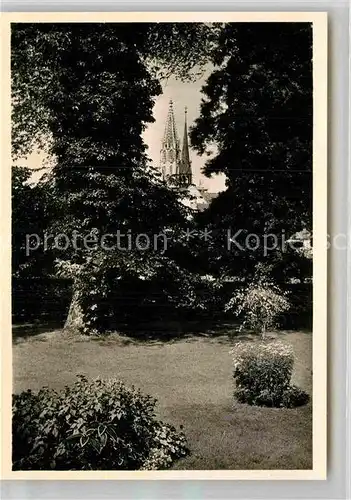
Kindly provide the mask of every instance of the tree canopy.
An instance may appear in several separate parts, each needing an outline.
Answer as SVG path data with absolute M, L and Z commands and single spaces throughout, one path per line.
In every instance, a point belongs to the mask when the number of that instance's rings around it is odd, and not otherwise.
M 184 80 L 196 77 L 208 61 L 208 55 L 214 46 L 219 32 L 218 26 L 201 23 L 93 23 L 93 29 L 90 23 L 14 23 L 12 24 L 11 45 L 12 96 L 13 100 L 12 127 L 12 148 L 14 157 L 26 154 L 37 144 L 47 148 L 50 137 L 50 119 L 54 116 L 50 98 L 56 94 L 62 73 L 62 64 L 70 53 L 70 59 L 76 58 L 80 66 L 81 75 L 86 73 L 86 87 L 82 89 L 82 93 L 92 91 L 89 68 L 94 71 L 99 66 L 102 80 L 95 99 L 92 103 L 92 109 L 99 107 L 98 94 L 105 91 L 104 107 L 109 106 L 105 94 L 118 90 L 117 86 L 122 84 L 124 72 L 128 71 L 133 74 L 133 68 L 128 69 L 129 59 L 125 59 L 125 65 L 121 66 L 119 50 L 123 44 L 128 53 L 128 57 L 138 58 L 140 65 L 149 71 L 150 95 L 156 97 L 161 91 L 159 81 L 172 75 Z M 142 76 L 136 72 L 135 76 Z M 141 92 L 140 99 L 144 98 Z
M 262 258 L 262 249 L 258 252 L 243 251 L 232 245 L 231 251 L 226 251 L 225 234 L 228 229 L 233 235 L 242 230 L 237 239 L 243 245 L 248 235 L 253 234 L 261 238 L 270 233 L 275 234 L 281 243 L 284 231 L 287 239 L 303 226 L 311 228 L 312 203 L 312 27 L 309 23 L 228 23 L 222 30 L 211 60 L 215 67 L 202 90 L 203 96 L 200 115 L 191 132 L 191 143 L 201 155 L 214 148 L 216 152 L 205 164 L 204 171 L 206 175 L 223 172 L 226 176 L 227 190 L 212 202 L 210 209 L 205 215 L 206 222 L 219 234 L 217 245 L 213 243 L 218 258 L 234 273 L 250 269 L 250 263 Z M 277 258 L 277 252 L 271 252 L 270 257 Z
M 19 25 L 14 27 L 12 50 L 14 113 L 14 149 L 28 148 L 33 137 L 48 132 L 51 138 L 50 151 L 55 158 L 55 164 L 49 177 L 52 184 L 52 195 L 55 200 L 49 229 L 54 234 L 69 238 L 76 229 L 84 236 L 105 237 L 105 248 L 98 244 L 77 248 L 70 247 L 60 251 L 54 241 L 52 250 L 58 259 L 59 274 L 74 278 L 75 297 L 72 303 L 76 310 L 71 316 L 83 318 L 83 329 L 106 328 L 106 320 L 111 312 L 111 294 L 128 282 L 135 289 L 138 279 L 158 283 L 160 293 L 176 306 L 190 301 L 194 306 L 194 286 L 199 278 L 188 268 L 186 255 L 190 252 L 176 236 L 187 223 L 188 210 L 180 203 L 177 193 L 162 182 L 148 159 L 142 133 L 146 125 L 154 120 L 152 113 L 154 100 L 161 92 L 158 71 L 147 60 L 150 53 L 171 64 L 178 56 L 180 77 L 185 77 L 195 64 L 195 52 L 204 50 L 199 37 L 207 27 L 201 24 L 184 26 L 133 24 L 94 24 L 93 30 L 90 24 L 63 24 Z M 160 233 L 167 235 L 173 242 L 163 251 L 153 246 L 141 250 L 132 245 L 126 252 L 111 246 L 120 230 L 128 240 L 128 235 L 146 234 L 151 240 Z M 178 50 L 171 61 L 168 47 L 162 46 L 167 34 L 179 42 Z M 33 125 L 29 135 L 25 122 L 31 116 Z M 76 315 L 78 307 L 82 314 Z

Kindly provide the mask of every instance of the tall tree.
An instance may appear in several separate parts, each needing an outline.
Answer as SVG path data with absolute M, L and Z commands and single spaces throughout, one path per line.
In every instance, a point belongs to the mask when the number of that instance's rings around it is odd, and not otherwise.
M 85 331 L 105 328 L 109 305 L 110 291 L 121 282 L 150 279 L 160 282 L 159 277 L 171 274 L 176 280 L 187 272 L 177 262 L 173 248 L 162 252 L 153 246 L 142 251 L 133 245 L 126 251 L 102 249 L 100 237 L 105 236 L 105 248 L 117 243 L 114 236 L 120 231 L 131 235 L 146 234 L 153 240 L 154 236 L 167 231 L 174 239 L 186 220 L 187 212 L 173 192 L 159 179 L 149 164 L 141 134 L 147 123 L 153 121 L 152 111 L 154 98 L 162 92 L 154 71 L 149 70 L 146 59 L 151 46 L 159 47 L 160 37 L 152 41 L 153 26 L 138 24 L 74 24 L 19 25 L 14 27 L 13 38 L 14 110 L 14 135 L 21 138 L 19 131 L 25 130 L 24 118 L 33 115 L 33 134 L 41 135 L 47 129 L 51 137 L 50 152 L 57 158 L 52 174 L 53 192 L 61 207 L 51 228 L 52 233 L 70 237 L 75 230 L 94 239 L 93 245 L 68 248 L 61 252 L 60 271 L 74 277 L 74 294 L 66 326 L 80 325 Z M 40 118 L 27 95 L 32 95 L 44 112 Z M 180 297 L 185 292 L 170 284 L 169 293 Z M 195 49 L 192 38 L 186 45 L 189 51 Z M 23 137 L 18 146 L 25 145 Z
M 203 168 L 206 175 L 223 172 L 226 176 L 227 190 L 214 200 L 208 212 L 203 216 L 214 231 L 215 236 L 212 242 L 213 259 L 230 273 L 239 274 L 252 269 L 257 260 L 265 258 L 279 259 L 279 251 L 271 252 L 264 257 L 263 238 L 272 232 L 278 239 L 278 247 L 282 250 L 282 241 L 304 226 L 311 227 L 312 203 L 312 26 L 308 23 L 229 23 L 223 27 L 212 61 L 215 67 L 202 90 L 204 95 L 201 106 L 201 113 L 191 133 L 192 145 L 202 154 L 215 148 L 215 152 Z M 232 243 L 226 238 L 227 234 L 232 237 L 240 230 Z M 259 250 L 252 250 L 257 242 L 257 236 L 260 240 Z

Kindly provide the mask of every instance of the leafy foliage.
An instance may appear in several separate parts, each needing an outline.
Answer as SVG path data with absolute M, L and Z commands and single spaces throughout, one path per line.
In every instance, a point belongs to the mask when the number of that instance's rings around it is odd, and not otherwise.
M 136 78 L 130 88 L 130 94 L 135 85 L 139 85 L 138 99 L 141 115 L 137 109 L 134 117 L 142 125 L 142 112 L 146 97 L 145 90 L 149 89 L 150 97 L 158 86 L 158 80 L 174 75 L 181 79 L 190 79 L 205 66 L 209 53 L 212 49 L 219 32 L 217 25 L 198 23 L 94 23 L 93 29 L 90 24 L 70 23 L 43 23 L 39 24 L 21 23 L 12 25 L 11 55 L 13 111 L 12 122 L 12 139 L 13 155 L 17 157 L 30 152 L 35 145 L 50 151 L 53 145 L 53 138 L 51 133 L 52 121 L 60 108 L 53 105 L 58 93 L 63 97 L 61 79 L 64 75 L 63 62 L 72 64 L 75 59 L 82 76 L 86 77 L 80 91 L 81 96 L 92 91 L 92 85 L 96 86 L 88 107 L 73 103 L 71 108 L 64 106 L 61 111 L 67 113 L 67 118 L 72 118 L 78 110 L 81 115 L 87 112 L 93 121 L 101 113 L 109 112 L 115 120 L 128 113 L 128 107 L 123 105 L 117 108 L 113 104 L 117 93 L 128 89 L 128 83 L 124 81 L 129 64 L 129 75 Z M 139 73 L 140 69 L 132 65 L 134 55 L 157 79 L 147 82 L 148 77 Z M 95 67 L 99 67 L 99 82 L 94 82 Z M 121 48 L 124 53 L 128 62 L 121 62 L 120 57 Z M 74 85 L 75 76 L 66 80 L 67 85 Z M 111 131 L 118 138 L 118 131 L 111 122 Z M 73 92 L 72 101 L 77 97 Z M 123 130 L 122 119 L 119 124 Z
M 304 391 L 298 387 L 294 385 L 289 385 L 289 387 L 284 391 L 282 399 L 282 403 L 281 403 L 283 407 L 290 408 L 304 405 L 308 403 L 310 398 L 308 394 Z
M 252 282 L 236 291 L 234 295 L 228 302 L 225 307 L 226 311 L 233 310 L 238 317 L 243 317 L 241 328 L 248 328 L 260 333 L 264 338 L 267 329 L 276 326 L 278 317 L 289 309 L 290 305 L 286 297 L 287 293 L 283 291 L 272 281 L 267 278 L 266 271 L 259 265 L 256 270 L 256 274 Z
M 13 470 L 133 470 L 142 469 L 149 470 L 169 467 L 173 461 L 188 454 L 184 434 L 176 432 L 174 428 L 157 420 L 154 411 L 156 400 L 134 389 L 127 389 L 124 384 L 115 380 L 88 380 L 82 375 L 75 384 L 59 392 L 45 388 L 36 393 L 28 391 L 13 396 Z
M 43 24 L 37 25 L 14 25 L 13 30 L 13 44 L 14 134 L 25 148 L 25 138 L 19 133 L 25 125 L 22 118 L 31 116 L 31 102 L 36 101 L 38 110 L 45 108 L 46 127 L 51 140 L 50 151 L 56 162 L 51 173 L 52 195 L 59 205 L 50 225 L 50 233 L 70 236 L 76 230 L 84 237 L 99 236 L 97 244 L 58 251 L 53 243 L 51 250 L 57 258 L 59 274 L 74 279 L 75 317 L 80 316 L 83 332 L 104 330 L 111 314 L 111 294 L 120 283 L 134 283 L 138 280 L 159 281 L 166 274 L 171 277 L 166 295 L 174 302 L 188 293 L 189 302 L 194 301 L 189 267 L 186 262 L 191 251 L 177 242 L 177 237 L 187 222 L 188 210 L 180 203 L 178 193 L 169 189 L 149 163 L 141 134 L 147 123 L 154 121 L 152 110 L 155 97 L 161 93 L 161 87 L 155 71 L 149 68 L 148 61 L 153 46 L 159 58 L 165 57 L 170 64 L 168 49 L 162 46 L 168 32 L 172 35 L 167 42 L 175 45 L 181 32 L 179 55 L 185 65 L 183 48 L 194 53 L 200 49 L 200 43 L 195 49 L 194 42 L 205 29 L 204 25 L 108 24 L 94 24 L 94 29 L 88 24 Z M 175 244 L 165 251 L 152 247 L 141 251 L 134 246 L 124 251 L 114 247 L 119 232 L 124 234 L 124 238 L 142 233 L 152 238 L 162 232 Z M 180 276 L 185 277 L 189 285 L 181 290 L 174 284 L 180 282 Z M 43 133 L 44 124 L 33 117 L 38 133 Z M 187 72 L 194 63 L 193 55 L 191 63 L 189 57 L 183 70 Z M 106 238 L 104 249 L 99 243 L 102 237 Z M 164 205 L 168 210 L 159 210 Z
M 209 56 L 215 49 L 222 26 L 218 23 L 183 23 L 185 22 L 167 23 L 163 22 L 150 24 L 148 30 L 147 41 L 143 49 L 147 59 L 148 64 L 156 71 L 158 78 L 165 79 L 172 76 L 184 81 L 194 80 L 201 75 L 208 64 Z
M 237 343 L 231 352 L 233 356 L 234 364 L 234 371 L 233 375 L 236 383 L 235 396 L 239 402 L 243 402 L 255 405 L 260 405 L 278 407 L 290 407 L 305 404 L 308 400 L 308 396 L 305 392 L 294 386 L 290 386 L 290 382 L 294 361 L 294 355 L 291 347 L 277 341 L 272 342 L 258 342 Z
M 113 328 L 118 328 L 125 322 L 136 327 L 143 313 L 151 320 L 150 314 L 159 319 L 169 319 L 175 316 L 179 318 L 189 315 L 201 315 L 218 310 L 221 303 L 220 291 L 222 286 L 219 281 L 209 279 L 180 265 L 174 260 L 165 255 L 164 257 L 148 255 L 148 261 L 142 261 L 143 256 L 136 252 L 133 261 L 133 265 L 128 265 L 130 256 L 123 261 L 114 254 L 105 256 L 101 251 L 100 262 L 96 260 L 98 255 L 97 251 L 92 259 L 83 265 L 73 265 L 65 261 L 58 262 L 58 269 L 62 276 L 74 275 L 75 281 L 74 289 L 75 293 L 75 298 L 80 308 L 79 321 L 67 326 L 77 328 L 84 334 L 102 333 Z M 137 308 L 141 315 L 134 315 Z M 125 303 L 122 308 L 116 305 Z
M 41 182 L 35 185 L 30 183 L 31 172 L 28 168 L 16 166 L 12 168 L 12 195 L 11 199 L 12 205 L 12 272 L 15 277 L 35 276 L 49 274 L 53 269 L 53 257 L 45 253 L 41 247 L 37 252 L 26 253 L 26 236 L 34 234 L 41 235 L 51 219 L 52 206 L 50 188 L 45 182 Z
M 204 222 L 214 233 L 212 262 L 221 270 L 233 275 L 250 275 L 256 263 L 260 261 L 285 259 L 285 255 L 280 253 L 283 230 L 288 234 L 311 226 L 312 202 L 312 26 L 306 23 L 228 23 L 223 26 L 215 49 L 212 53 L 212 61 L 214 68 L 202 90 L 204 96 L 201 105 L 201 114 L 191 132 L 191 144 L 199 153 L 210 155 L 204 169 L 205 174 L 222 173 L 226 175 L 227 190 L 220 194 L 203 216 Z M 278 245 L 265 256 L 262 248 L 252 253 L 244 243 L 251 233 L 261 238 L 272 233 L 278 237 Z M 233 248 L 229 252 L 223 244 L 226 232 L 230 227 L 233 234 L 238 230 L 243 230 L 237 239 L 242 248 Z

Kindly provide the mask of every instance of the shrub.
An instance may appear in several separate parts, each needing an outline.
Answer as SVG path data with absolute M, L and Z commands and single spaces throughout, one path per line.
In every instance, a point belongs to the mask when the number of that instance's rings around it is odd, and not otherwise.
M 236 383 L 235 396 L 238 401 L 254 405 L 261 405 L 275 407 L 289 407 L 307 403 L 308 395 L 296 387 L 289 386 L 294 362 L 294 357 L 292 348 L 281 342 L 266 342 L 262 341 L 258 343 L 238 343 L 231 352 L 234 359 L 234 378 Z
M 267 274 L 263 273 L 259 267 L 254 277 L 252 283 L 235 292 L 228 302 L 225 307 L 225 311 L 233 311 L 239 317 L 243 318 L 241 328 L 249 328 L 265 337 L 267 329 L 271 328 L 277 325 L 277 320 L 280 315 L 288 310 L 290 306 L 289 302 L 286 296 L 288 294 L 283 291 L 272 281 L 267 278 Z
M 45 388 L 36 393 L 26 391 L 13 397 L 13 470 L 120 470 L 157 469 L 169 467 L 173 461 L 187 454 L 186 442 L 183 433 L 177 433 L 173 427 L 157 420 L 154 413 L 156 400 L 133 388 L 127 389 L 124 384 L 115 380 L 106 381 L 99 379 L 89 381 L 81 375 L 75 384 L 59 392 Z
M 309 401 L 309 397 L 307 393 L 301 389 L 296 386 L 292 385 L 286 389 L 286 390 L 283 395 L 282 404 L 282 406 L 289 408 L 294 407 L 301 406 L 305 404 Z

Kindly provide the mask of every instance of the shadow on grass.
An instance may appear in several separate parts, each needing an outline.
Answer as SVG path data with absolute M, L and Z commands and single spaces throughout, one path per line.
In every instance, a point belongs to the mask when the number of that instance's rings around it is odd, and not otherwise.
M 135 344 L 140 345 L 146 344 L 161 345 L 167 343 L 190 342 L 202 339 L 212 340 L 222 344 L 234 344 L 239 341 L 254 341 L 260 339 L 260 335 L 253 332 L 240 330 L 240 325 L 237 321 L 229 319 L 200 319 L 191 320 L 185 319 L 154 320 L 135 322 L 131 324 L 122 323 L 111 325 L 106 333 L 89 335 L 82 335 L 77 332 L 63 331 L 63 324 L 58 321 L 49 321 L 43 322 L 37 321 L 13 325 L 12 334 L 13 344 L 33 337 L 44 342 L 48 339 L 40 334 L 57 331 L 67 340 L 87 340 L 106 345 L 113 344 L 117 342 L 124 346 Z M 291 331 L 281 330 L 267 335 L 266 340 L 272 340 Z M 301 333 L 311 334 L 306 331 Z
M 95 342 L 104 344 L 115 343 L 116 339 L 121 345 L 140 344 L 159 344 L 170 343 L 180 341 L 190 341 L 201 338 L 208 339 L 212 338 L 221 343 L 225 343 L 236 337 L 239 333 L 239 325 L 231 321 L 207 320 L 198 319 L 196 320 L 164 320 L 136 322 L 132 325 L 131 324 L 121 323 L 112 325 L 107 332 L 100 335 L 82 335 L 77 332 L 67 331 L 62 330 L 63 324 L 57 321 L 46 321 L 44 322 L 36 321 L 12 325 L 12 339 L 14 343 L 35 337 L 37 340 L 46 341 L 46 337 L 41 334 L 59 331 L 66 339 L 89 340 Z
M 166 343 L 174 343 L 180 341 L 192 341 L 202 339 L 215 339 L 217 343 L 230 343 L 239 333 L 239 325 L 234 321 L 206 320 L 181 320 L 177 321 L 173 320 L 147 321 L 141 322 L 132 326 L 125 324 L 114 325 L 106 334 L 90 336 L 93 341 L 100 342 L 105 344 L 111 342 L 118 337 L 118 341 L 123 345 L 139 344 L 137 345 L 148 344 L 160 345 Z
M 240 323 L 236 320 L 225 319 L 225 320 L 200 320 L 161 321 L 157 322 L 152 321 L 138 324 L 132 328 L 127 325 L 120 325 L 112 329 L 112 333 L 118 333 L 123 343 L 127 345 L 133 343 L 159 343 L 183 341 L 190 341 L 202 338 L 207 339 L 215 339 L 216 343 L 231 344 L 241 341 L 256 341 L 261 339 L 261 335 L 257 332 L 240 329 Z M 279 330 L 268 332 L 265 338 L 267 341 L 271 340 L 275 340 L 281 336 L 294 332 L 294 330 Z M 110 338 L 111 333 L 96 338 L 96 340 L 102 340 Z M 310 336 L 311 331 L 306 330 L 300 332 Z
M 15 324 L 12 325 L 12 338 L 14 342 L 31 337 L 44 333 L 48 333 L 57 330 L 62 329 L 63 325 L 59 321 L 51 322 L 43 322 L 35 321 L 31 323 Z

